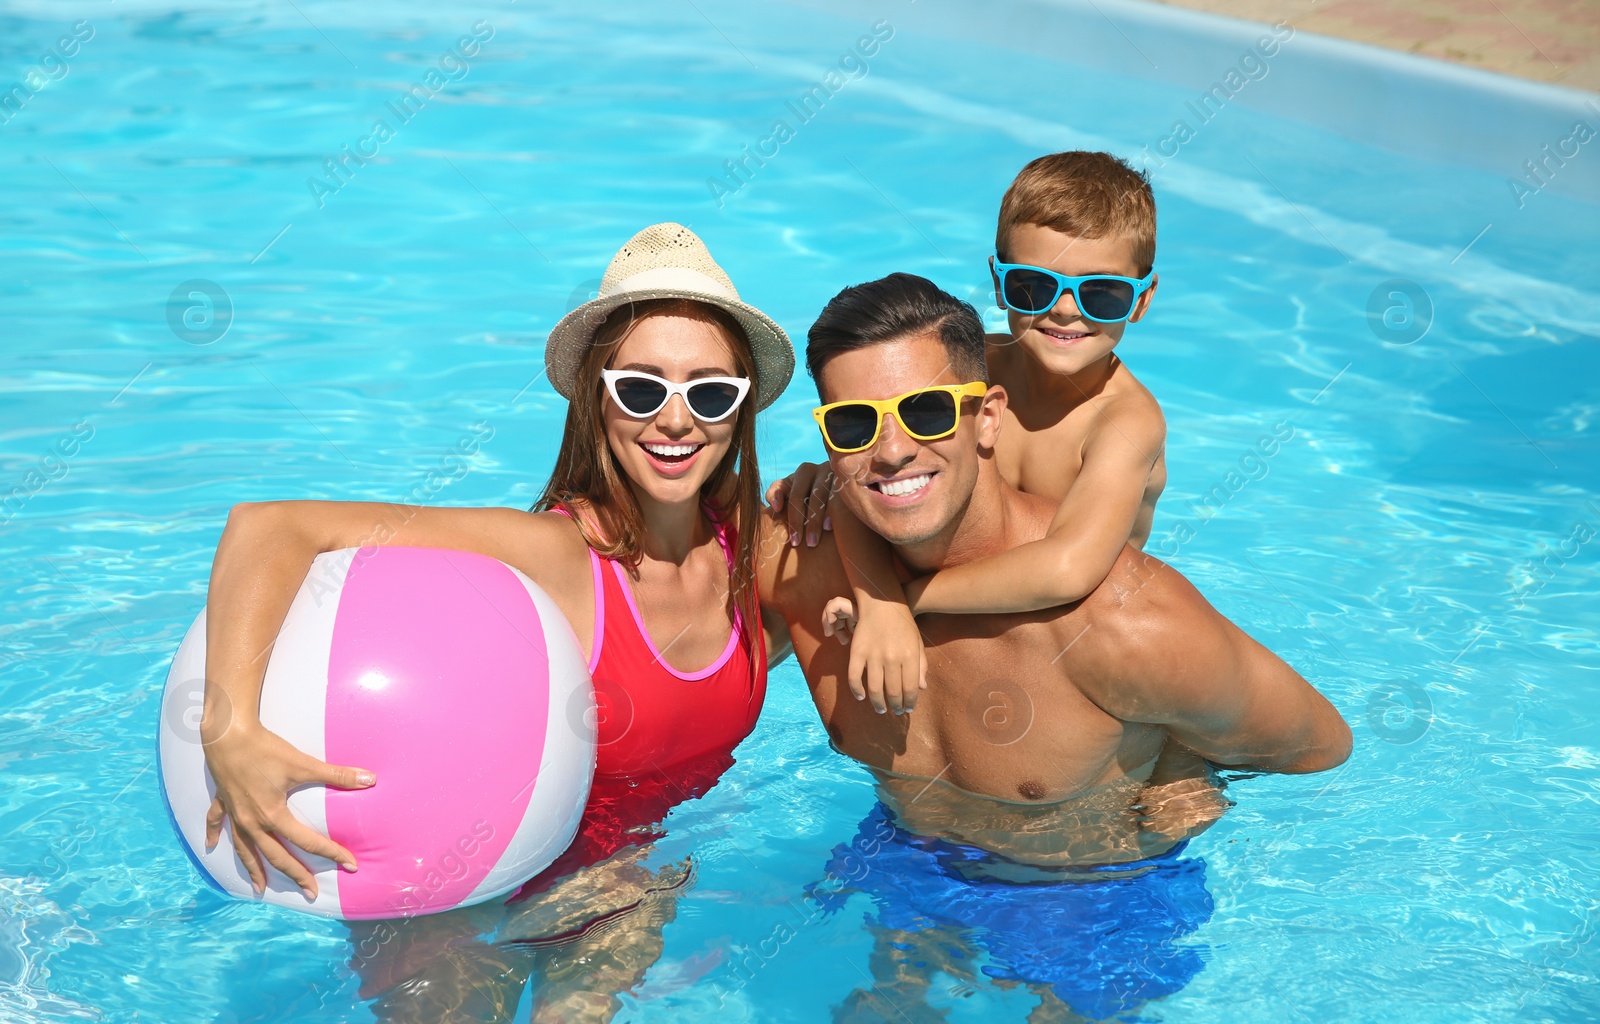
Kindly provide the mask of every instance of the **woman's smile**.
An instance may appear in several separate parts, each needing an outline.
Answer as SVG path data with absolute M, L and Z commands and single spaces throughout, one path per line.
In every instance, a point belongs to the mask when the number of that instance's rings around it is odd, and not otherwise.
M 655 467 L 657 471 L 667 476 L 676 477 L 683 475 L 696 460 L 696 456 L 707 447 L 704 442 L 672 442 L 642 441 L 637 444 L 646 452 L 649 463 Z

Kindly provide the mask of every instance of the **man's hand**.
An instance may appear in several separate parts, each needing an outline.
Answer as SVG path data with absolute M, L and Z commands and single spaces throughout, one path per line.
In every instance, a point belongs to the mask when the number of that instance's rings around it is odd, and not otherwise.
M 1170 741 L 1163 749 L 1153 770 L 1138 798 L 1135 808 L 1143 838 L 1160 853 L 1177 842 L 1200 834 L 1221 818 L 1232 804 L 1222 790 L 1206 762 L 1196 752 Z

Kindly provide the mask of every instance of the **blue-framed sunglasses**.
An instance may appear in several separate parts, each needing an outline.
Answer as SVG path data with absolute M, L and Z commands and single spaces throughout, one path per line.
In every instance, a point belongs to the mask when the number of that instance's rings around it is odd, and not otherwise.
M 1138 297 L 1152 285 L 1154 270 L 1139 279 L 1110 275 L 1066 276 L 1047 269 L 1029 265 L 1001 263 L 996 255 L 988 261 L 999 283 L 999 292 L 1008 307 L 1020 313 L 1035 315 L 1045 313 L 1054 307 L 1064 292 L 1070 291 L 1079 310 L 1087 319 L 1101 323 L 1118 323 L 1128 318 Z

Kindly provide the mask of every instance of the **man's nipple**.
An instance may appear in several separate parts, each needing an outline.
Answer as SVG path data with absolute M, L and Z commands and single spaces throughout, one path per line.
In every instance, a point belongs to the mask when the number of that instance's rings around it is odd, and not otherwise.
M 1024 799 L 1033 800 L 1040 800 L 1044 798 L 1046 793 L 1045 788 L 1038 782 L 1031 780 L 1025 780 L 1019 784 L 1017 788 L 1019 793 Z

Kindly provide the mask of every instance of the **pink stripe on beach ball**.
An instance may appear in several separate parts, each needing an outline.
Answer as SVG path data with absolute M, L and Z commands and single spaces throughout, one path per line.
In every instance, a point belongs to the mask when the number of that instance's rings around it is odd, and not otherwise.
M 361 870 L 339 875 L 339 894 L 345 918 L 395 917 L 452 907 L 468 896 L 505 852 L 527 808 L 542 755 L 549 711 L 549 669 L 543 629 L 537 610 L 514 572 L 494 559 L 464 552 L 402 547 L 364 549 L 350 569 L 339 602 L 330 657 L 326 709 L 326 761 L 371 769 L 379 776 L 377 785 L 365 791 L 326 790 L 329 835 L 355 853 Z M 372 823 L 394 823 L 388 832 Z

